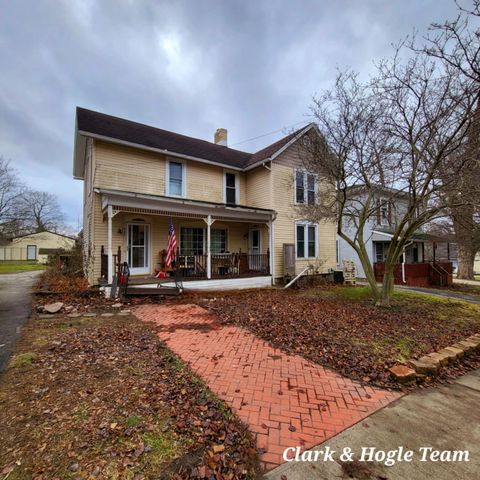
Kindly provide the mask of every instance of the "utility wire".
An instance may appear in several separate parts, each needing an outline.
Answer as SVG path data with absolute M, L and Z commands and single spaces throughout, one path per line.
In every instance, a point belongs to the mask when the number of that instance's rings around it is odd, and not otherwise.
M 310 120 L 306 120 L 299 122 L 289 125 L 283 127 L 277 130 L 266 133 L 258 136 L 243 140 L 234 144 L 230 145 L 230 147 L 231 147 L 245 143 L 265 137 L 282 131 L 287 128 L 289 128 L 305 123 L 310 123 Z

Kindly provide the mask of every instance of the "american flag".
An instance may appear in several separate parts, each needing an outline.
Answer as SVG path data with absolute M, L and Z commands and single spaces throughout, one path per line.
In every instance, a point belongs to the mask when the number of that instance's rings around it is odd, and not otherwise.
M 166 263 L 166 267 L 170 267 L 172 263 L 172 261 L 175 261 L 177 244 L 176 237 L 172 220 L 170 221 L 169 230 L 169 237 L 167 250 Z

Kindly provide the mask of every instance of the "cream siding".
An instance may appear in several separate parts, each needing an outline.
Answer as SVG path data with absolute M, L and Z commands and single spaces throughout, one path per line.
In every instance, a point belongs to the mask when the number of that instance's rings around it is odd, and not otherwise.
M 51 232 L 42 232 L 15 238 L 8 244 L 4 247 L 0 247 L 0 260 L 27 260 L 27 246 L 36 246 L 37 261 L 40 263 L 46 263 L 48 259 L 48 255 L 44 254 L 39 254 L 39 250 L 44 248 L 51 249 L 58 249 L 71 250 L 75 245 L 75 240 L 71 238 Z
M 84 233 L 92 239 L 90 247 L 92 266 L 88 271 L 89 283 L 96 283 L 100 275 L 100 253 L 102 245 L 107 246 L 107 223 L 101 210 L 100 195 L 92 192 L 93 187 L 115 189 L 157 195 L 165 195 L 166 156 L 95 140 L 93 145 L 91 158 L 87 164 L 93 173 L 92 179 L 85 173 L 86 184 L 84 206 Z M 262 166 L 247 172 L 238 172 L 239 188 L 239 203 L 246 206 L 273 209 L 278 213 L 274 224 L 274 265 L 276 278 L 283 276 L 283 243 L 295 243 L 295 222 L 299 216 L 294 201 L 294 169 L 303 167 L 296 145 L 287 149 L 266 167 Z M 228 169 L 192 161 L 185 161 L 186 175 L 186 198 L 195 200 L 224 203 L 224 173 Z M 138 215 L 119 213 L 113 219 L 112 249 L 115 254 L 119 245 L 122 250 L 123 260 L 125 255 L 125 224 L 134 219 L 142 219 L 151 225 L 151 273 L 155 270 L 159 260 L 159 252 L 166 247 L 169 217 Z M 305 266 L 312 264 L 324 271 L 336 266 L 336 230 L 334 222 L 319 222 L 318 227 L 318 260 L 297 260 L 296 271 L 300 272 Z M 219 228 L 225 224 L 228 231 L 228 251 L 235 252 L 241 250 L 247 252 L 249 245 L 249 230 L 256 225 L 238 222 L 221 223 L 217 221 L 212 228 Z M 179 242 L 180 227 L 192 225 L 205 226 L 202 220 L 195 221 L 186 219 L 172 218 Z M 260 223 L 262 252 L 266 254 L 269 247 L 269 231 L 266 225 Z M 320 184 L 320 192 L 326 187 Z
M 246 205 L 261 208 L 273 208 L 272 201 L 272 178 L 271 171 L 264 167 L 259 167 L 245 173 L 246 180 Z
M 275 222 L 275 244 L 274 248 L 275 268 L 275 278 L 283 276 L 283 243 L 295 244 L 295 222 L 302 219 L 295 204 L 294 175 L 295 169 L 303 166 L 301 161 L 299 149 L 294 145 L 287 149 L 272 162 L 273 200 L 273 209 L 278 213 Z M 318 254 L 316 259 L 302 259 L 296 260 L 296 274 L 300 273 L 305 267 L 311 265 L 323 272 L 336 267 L 336 224 L 331 221 L 318 222 L 318 241 L 317 250 Z M 320 182 L 319 188 L 320 196 L 325 190 L 325 185 Z

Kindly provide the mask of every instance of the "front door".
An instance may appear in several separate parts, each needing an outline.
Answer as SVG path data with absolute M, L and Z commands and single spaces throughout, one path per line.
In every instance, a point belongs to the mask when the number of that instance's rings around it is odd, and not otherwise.
M 132 275 L 150 273 L 149 258 L 149 225 L 145 224 L 135 224 L 127 224 L 127 261 Z
M 251 229 L 249 237 L 249 266 L 250 270 L 259 270 L 261 265 L 260 261 L 260 257 L 256 257 L 261 253 L 261 233 L 260 229 Z
M 28 245 L 27 248 L 27 260 L 36 260 L 37 258 L 37 246 L 35 245 Z

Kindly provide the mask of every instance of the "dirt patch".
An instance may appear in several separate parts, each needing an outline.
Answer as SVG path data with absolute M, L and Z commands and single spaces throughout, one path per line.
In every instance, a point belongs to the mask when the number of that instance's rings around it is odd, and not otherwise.
M 255 477 L 258 466 L 257 454 L 252 436 L 227 406 L 213 395 L 197 377 L 176 357 L 168 350 L 149 327 L 132 317 L 116 315 L 112 317 L 48 318 L 32 318 L 27 324 L 15 355 L 0 381 L 0 422 L 2 429 L 0 444 L 0 475 L 11 480 L 81 479 L 94 478 L 116 479 L 205 478 L 216 476 L 227 479 Z
M 397 383 L 389 376 L 388 368 L 398 363 L 436 351 L 480 331 L 480 306 L 403 293 L 394 301 L 391 309 L 376 308 L 361 289 L 345 289 L 341 287 L 320 287 L 309 291 L 289 291 L 273 289 L 249 292 L 190 298 L 189 302 L 194 301 L 216 314 L 220 322 L 241 325 L 278 348 L 290 353 L 299 354 L 322 365 L 327 366 L 350 378 L 375 385 L 398 387 Z M 442 382 L 480 364 L 479 355 L 473 355 L 461 363 L 445 368 L 435 380 L 427 378 L 426 383 Z

